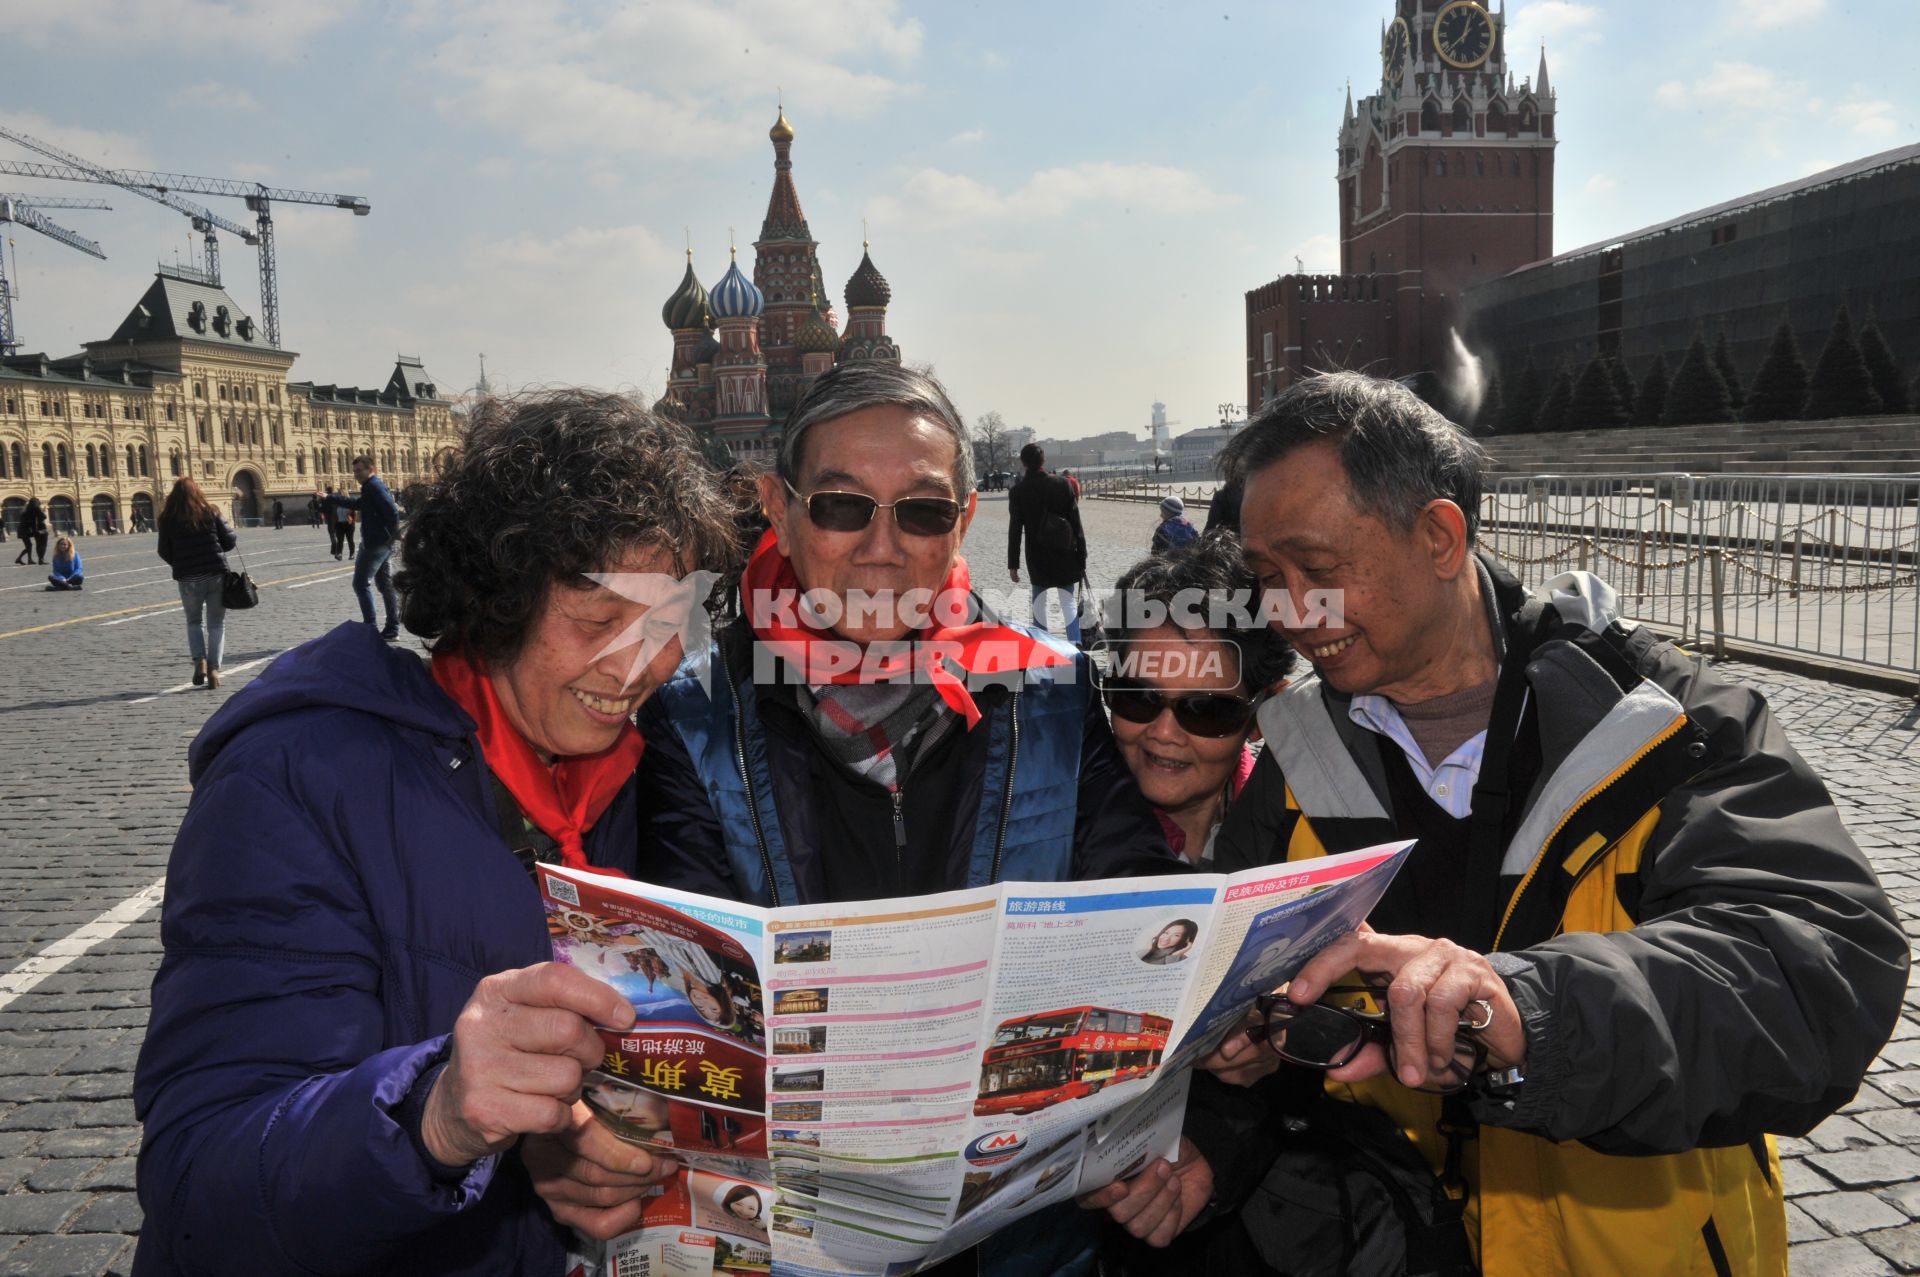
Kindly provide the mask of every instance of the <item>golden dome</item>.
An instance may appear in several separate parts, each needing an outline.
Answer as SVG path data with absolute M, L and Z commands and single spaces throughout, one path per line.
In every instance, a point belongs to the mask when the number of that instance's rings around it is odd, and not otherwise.
M 794 137 L 794 129 L 784 115 L 784 111 L 782 106 L 775 124 L 770 128 L 769 135 L 771 141 L 778 142 L 790 142 Z

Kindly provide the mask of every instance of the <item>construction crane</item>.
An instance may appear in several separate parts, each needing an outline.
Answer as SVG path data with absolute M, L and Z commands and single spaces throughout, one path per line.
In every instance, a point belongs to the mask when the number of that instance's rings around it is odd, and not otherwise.
M 260 249 L 261 319 L 267 342 L 278 348 L 281 344 L 275 241 L 271 210 L 273 203 L 293 203 L 340 208 L 361 217 L 371 214 L 370 202 L 364 197 L 266 186 L 254 181 L 200 177 L 185 174 L 119 169 L 106 179 L 124 187 L 170 196 L 174 191 L 241 198 L 256 216 L 256 230 L 245 238 Z M 0 127 L 0 136 L 59 159 L 54 149 L 11 130 Z M 10 165 L 0 164 L 0 172 L 20 171 Z M 209 231 L 209 254 L 218 253 Z M 37 173 L 72 181 L 65 174 Z M 210 257 L 210 269 L 218 270 Z M 232 230 L 230 223 L 221 228 Z
M 254 231 L 218 216 L 210 210 L 168 193 L 134 181 L 122 180 L 116 173 L 43 141 L 1 126 L 0 136 L 56 160 L 57 164 L 16 161 L 0 161 L 0 173 L 68 181 L 79 181 L 115 185 L 188 216 L 195 230 L 202 232 L 207 256 L 206 270 L 217 286 L 219 278 L 219 250 L 216 229 L 236 235 L 252 246 L 260 242 Z
M 104 260 L 105 255 L 94 241 L 88 240 L 53 222 L 15 195 L 0 195 L 0 224 L 11 223 L 25 226 L 68 246 Z M 13 353 L 20 344 L 17 338 L 12 308 L 13 289 L 4 272 L 4 260 L 0 258 L 0 355 Z M 54 205 L 64 204 L 74 207 L 109 207 L 98 201 L 57 201 L 46 201 Z

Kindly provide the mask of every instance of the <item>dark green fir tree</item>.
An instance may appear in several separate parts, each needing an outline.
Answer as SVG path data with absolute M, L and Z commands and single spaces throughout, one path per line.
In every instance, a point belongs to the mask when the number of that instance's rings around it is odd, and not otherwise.
M 1511 386 L 1505 389 L 1501 433 L 1509 435 L 1532 433 L 1538 428 L 1538 417 L 1544 394 L 1541 377 L 1533 359 L 1530 355 L 1519 373 L 1514 378 Z
M 1837 311 L 1827 339 L 1810 377 L 1804 417 L 1816 420 L 1875 414 L 1880 410 L 1880 398 L 1854 332 L 1847 306 L 1843 303 Z
M 1636 396 L 1634 382 L 1625 365 L 1624 360 L 1617 354 L 1608 360 L 1609 372 L 1616 395 L 1625 416 L 1624 424 L 1632 418 Z
M 1630 423 L 1635 428 L 1658 426 L 1662 422 L 1669 383 L 1669 375 L 1664 355 L 1656 354 L 1641 382 L 1635 397 L 1635 404 Z
M 1731 354 L 1729 341 L 1723 325 L 1718 332 L 1712 353 L 1715 366 L 1726 386 L 1731 407 L 1737 415 L 1743 402 L 1742 380 Z
M 1799 419 L 1807 396 L 1808 375 L 1797 338 L 1790 323 L 1784 318 L 1775 331 L 1767 353 L 1757 371 L 1743 407 L 1743 420 L 1753 422 Z
M 1626 425 L 1628 415 L 1619 402 L 1607 361 L 1597 354 L 1588 362 L 1573 385 L 1563 424 L 1565 430 L 1614 429 Z
M 1898 361 L 1877 325 L 1877 317 L 1871 313 L 1858 334 L 1861 351 L 1876 391 L 1881 398 L 1881 413 L 1894 414 L 1907 412 L 1909 403 L 1905 385 L 1899 370 Z
M 1730 422 L 1734 419 L 1725 383 L 1713 362 L 1703 336 L 1697 331 L 1669 387 L 1662 422 L 1667 426 Z
M 1567 416 L 1572 397 L 1573 381 L 1571 374 L 1563 364 L 1557 368 L 1544 397 L 1535 426 L 1536 431 L 1542 433 L 1558 432 L 1566 429 Z

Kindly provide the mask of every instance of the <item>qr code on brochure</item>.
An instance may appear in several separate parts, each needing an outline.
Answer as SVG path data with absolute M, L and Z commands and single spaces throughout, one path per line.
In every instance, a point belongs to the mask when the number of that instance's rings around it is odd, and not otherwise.
M 543 875 L 547 893 L 555 900 L 568 905 L 579 907 L 580 901 L 576 885 L 566 880 L 549 874 Z

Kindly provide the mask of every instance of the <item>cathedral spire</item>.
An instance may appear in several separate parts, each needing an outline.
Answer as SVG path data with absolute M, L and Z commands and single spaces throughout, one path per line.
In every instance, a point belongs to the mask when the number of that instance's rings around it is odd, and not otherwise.
M 1547 60 L 1543 42 L 1541 49 L 1538 71 L 1535 88 L 1536 96 L 1543 101 L 1548 98 L 1551 92 L 1549 82 Z
M 775 152 L 775 178 L 760 237 L 761 241 L 780 240 L 812 240 L 792 179 L 790 150 L 796 132 L 785 116 L 783 105 L 778 109 L 778 118 L 768 133 Z

